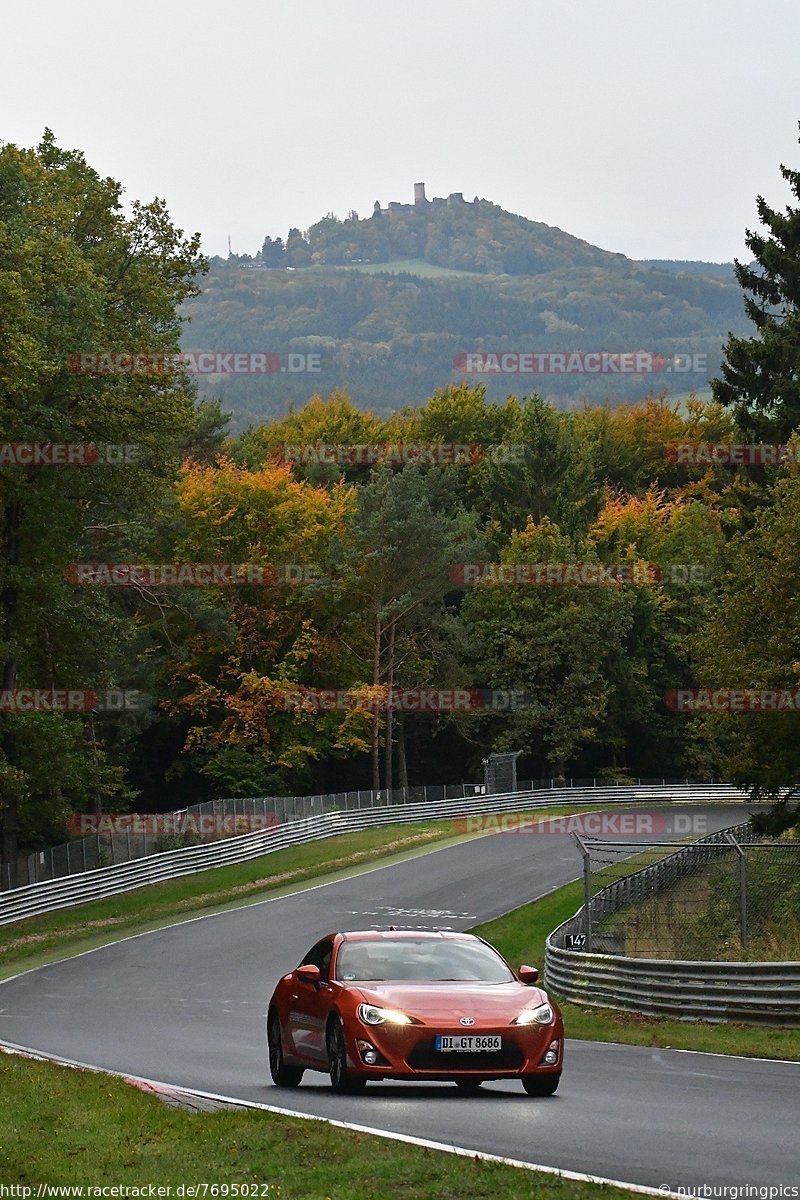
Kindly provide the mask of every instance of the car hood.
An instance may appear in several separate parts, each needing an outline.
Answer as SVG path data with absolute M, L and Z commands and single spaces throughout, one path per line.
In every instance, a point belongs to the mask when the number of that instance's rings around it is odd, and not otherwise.
M 511 1022 L 525 1007 L 543 1004 L 547 998 L 541 989 L 517 983 L 489 984 L 450 982 L 388 983 L 350 985 L 369 1003 L 388 1008 L 396 1009 L 421 1019 L 452 1023 L 463 1017 L 471 1017 L 477 1023 Z

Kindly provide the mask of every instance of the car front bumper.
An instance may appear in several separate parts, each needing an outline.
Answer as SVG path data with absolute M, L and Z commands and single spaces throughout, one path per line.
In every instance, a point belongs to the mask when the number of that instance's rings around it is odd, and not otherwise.
M 468 1031 L 461 1027 L 410 1025 L 403 1026 L 389 1025 L 369 1026 L 360 1022 L 346 1033 L 349 1069 L 355 1074 L 374 1079 L 451 1080 L 455 1078 L 516 1078 L 527 1074 L 559 1075 L 563 1066 L 563 1025 L 560 1018 L 549 1025 L 472 1027 Z M 467 1033 L 480 1036 L 496 1035 L 502 1038 L 501 1050 L 436 1051 L 435 1044 L 436 1035 L 460 1036 Z M 558 1042 L 556 1062 L 542 1062 L 553 1042 Z M 367 1061 L 370 1049 L 378 1057 L 375 1062 Z

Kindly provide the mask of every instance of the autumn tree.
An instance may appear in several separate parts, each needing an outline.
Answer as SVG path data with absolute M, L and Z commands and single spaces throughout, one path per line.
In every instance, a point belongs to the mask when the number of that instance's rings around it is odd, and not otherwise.
M 276 421 L 247 430 L 229 449 L 237 462 L 258 467 L 267 462 L 281 463 L 286 461 L 287 446 L 291 454 L 294 447 L 303 452 L 292 464 L 295 477 L 316 483 L 333 482 L 343 478 L 356 478 L 365 476 L 363 468 L 315 462 L 319 445 L 348 447 L 381 444 L 384 440 L 384 422 L 370 412 L 358 408 L 344 391 L 334 391 L 326 397 L 314 394 L 300 409 L 292 409 Z
M 471 659 L 482 686 L 523 693 L 525 701 L 515 710 L 493 722 L 493 749 L 519 749 L 540 761 L 554 776 L 563 777 L 567 766 L 585 747 L 598 742 L 612 691 L 612 664 L 624 645 L 633 620 L 634 590 L 624 585 L 510 585 L 488 581 L 475 585 L 465 599 L 462 615 L 469 635 Z M 531 519 L 524 530 L 511 535 L 499 561 L 510 564 L 566 563 L 596 559 L 588 545 L 579 547 L 545 516 L 538 524 Z
M 621 653 L 612 661 L 612 688 L 602 734 L 616 761 L 637 760 L 639 775 L 705 773 L 715 766 L 714 746 L 700 738 L 685 739 L 686 719 L 667 706 L 666 697 L 693 676 L 692 637 L 714 611 L 725 558 L 725 528 L 721 514 L 698 500 L 681 497 L 652 486 L 642 497 L 609 493 L 588 537 L 603 562 L 647 564 L 653 579 L 648 587 L 633 590 L 633 619 Z
M 184 758 L 211 783 L 215 794 L 236 795 L 270 792 L 289 786 L 289 780 L 302 778 L 316 761 L 365 749 L 366 720 L 336 712 L 324 714 L 285 707 L 286 691 L 326 686 L 338 667 L 349 684 L 348 651 L 330 631 L 336 616 L 325 580 L 330 571 L 331 545 L 346 537 L 346 517 L 353 505 L 352 491 L 342 484 L 326 489 L 295 479 L 289 466 L 268 463 L 253 471 L 222 458 L 215 466 L 187 465 L 177 489 L 181 528 L 174 545 L 179 560 L 251 565 L 253 582 L 209 589 L 202 598 L 190 597 L 170 622 L 168 642 L 175 648 L 165 661 L 165 710 L 186 726 Z
M 402 471 L 380 468 L 358 492 L 357 503 L 339 565 L 340 593 L 350 612 L 350 623 L 371 635 L 370 663 L 364 663 L 364 681 L 376 690 L 425 684 L 440 687 L 452 686 L 454 680 L 441 675 L 447 659 L 448 634 L 441 614 L 446 595 L 453 590 L 451 565 L 474 557 L 479 547 L 474 517 L 454 502 L 450 470 L 407 465 Z M 371 746 L 373 788 L 380 787 L 380 714 L 376 708 L 372 719 Z M 392 786 L 393 712 L 386 713 L 386 787 Z
M 191 390 L 170 363 L 156 373 L 83 373 L 74 367 L 79 353 L 175 355 L 179 349 L 179 304 L 195 291 L 200 260 L 198 235 L 188 238 L 171 223 L 163 201 L 134 202 L 126 216 L 118 182 L 100 177 L 77 151 L 61 150 L 48 130 L 36 151 L 5 144 L 0 150 L 0 425 L 5 443 L 67 443 L 99 446 L 96 461 L 80 467 L 4 463 L 0 477 L 0 685 L 7 695 L 19 687 L 76 687 L 131 682 L 113 674 L 125 669 L 123 648 L 128 636 L 113 599 L 90 589 L 77 589 L 64 578 L 67 564 L 128 547 L 146 545 L 184 453 L 200 432 Z M 120 793 L 120 775 L 84 718 L 55 713 L 5 711 L 0 732 L 3 859 L 15 863 L 21 834 L 29 842 L 77 803 L 97 805 Z M 134 446 L 134 457 L 121 463 L 103 453 L 103 446 Z
M 800 472 L 793 468 L 776 483 L 768 505 L 757 514 L 753 527 L 735 537 L 728 547 L 722 593 L 714 612 L 697 636 L 697 682 L 704 688 L 771 690 L 788 695 L 800 688 L 800 598 L 795 582 L 800 566 Z M 685 716 L 687 723 L 707 726 L 710 735 L 717 738 L 722 748 L 725 770 L 731 780 L 750 790 L 752 797 L 778 801 L 783 788 L 796 795 L 800 778 L 800 713 L 786 700 L 781 707 L 766 711 L 726 712 Z M 775 815 L 791 820 L 783 800 Z

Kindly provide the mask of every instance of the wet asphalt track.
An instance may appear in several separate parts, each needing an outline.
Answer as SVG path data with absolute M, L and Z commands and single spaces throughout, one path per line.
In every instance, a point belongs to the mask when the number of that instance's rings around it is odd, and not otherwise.
M 527 1097 L 517 1083 L 489 1082 L 477 1097 L 458 1093 L 451 1085 L 371 1084 L 361 1097 L 333 1097 L 323 1075 L 308 1072 L 299 1090 L 276 1090 L 269 1081 L 264 1038 L 264 1013 L 273 985 L 325 931 L 376 926 L 465 929 L 546 893 L 580 874 L 580 860 L 570 837 L 503 834 L 484 837 L 326 885 L 133 938 L 0 984 L 0 1040 L 78 1061 L 186 1087 L 322 1115 L 528 1161 L 658 1187 L 800 1183 L 800 1065 L 568 1040 L 564 1076 L 557 1096 L 544 1100 Z M 742 806 L 715 805 L 686 811 L 707 813 L 709 831 L 745 818 Z

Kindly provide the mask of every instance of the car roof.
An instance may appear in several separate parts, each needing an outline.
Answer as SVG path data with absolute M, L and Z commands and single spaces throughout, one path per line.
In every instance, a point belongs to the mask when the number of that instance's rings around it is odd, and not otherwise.
M 439 931 L 407 929 L 379 930 L 372 929 L 368 930 L 342 932 L 340 935 L 343 941 L 363 941 L 398 940 L 408 939 L 453 940 L 481 941 L 473 935 L 467 933 L 443 930 Z

